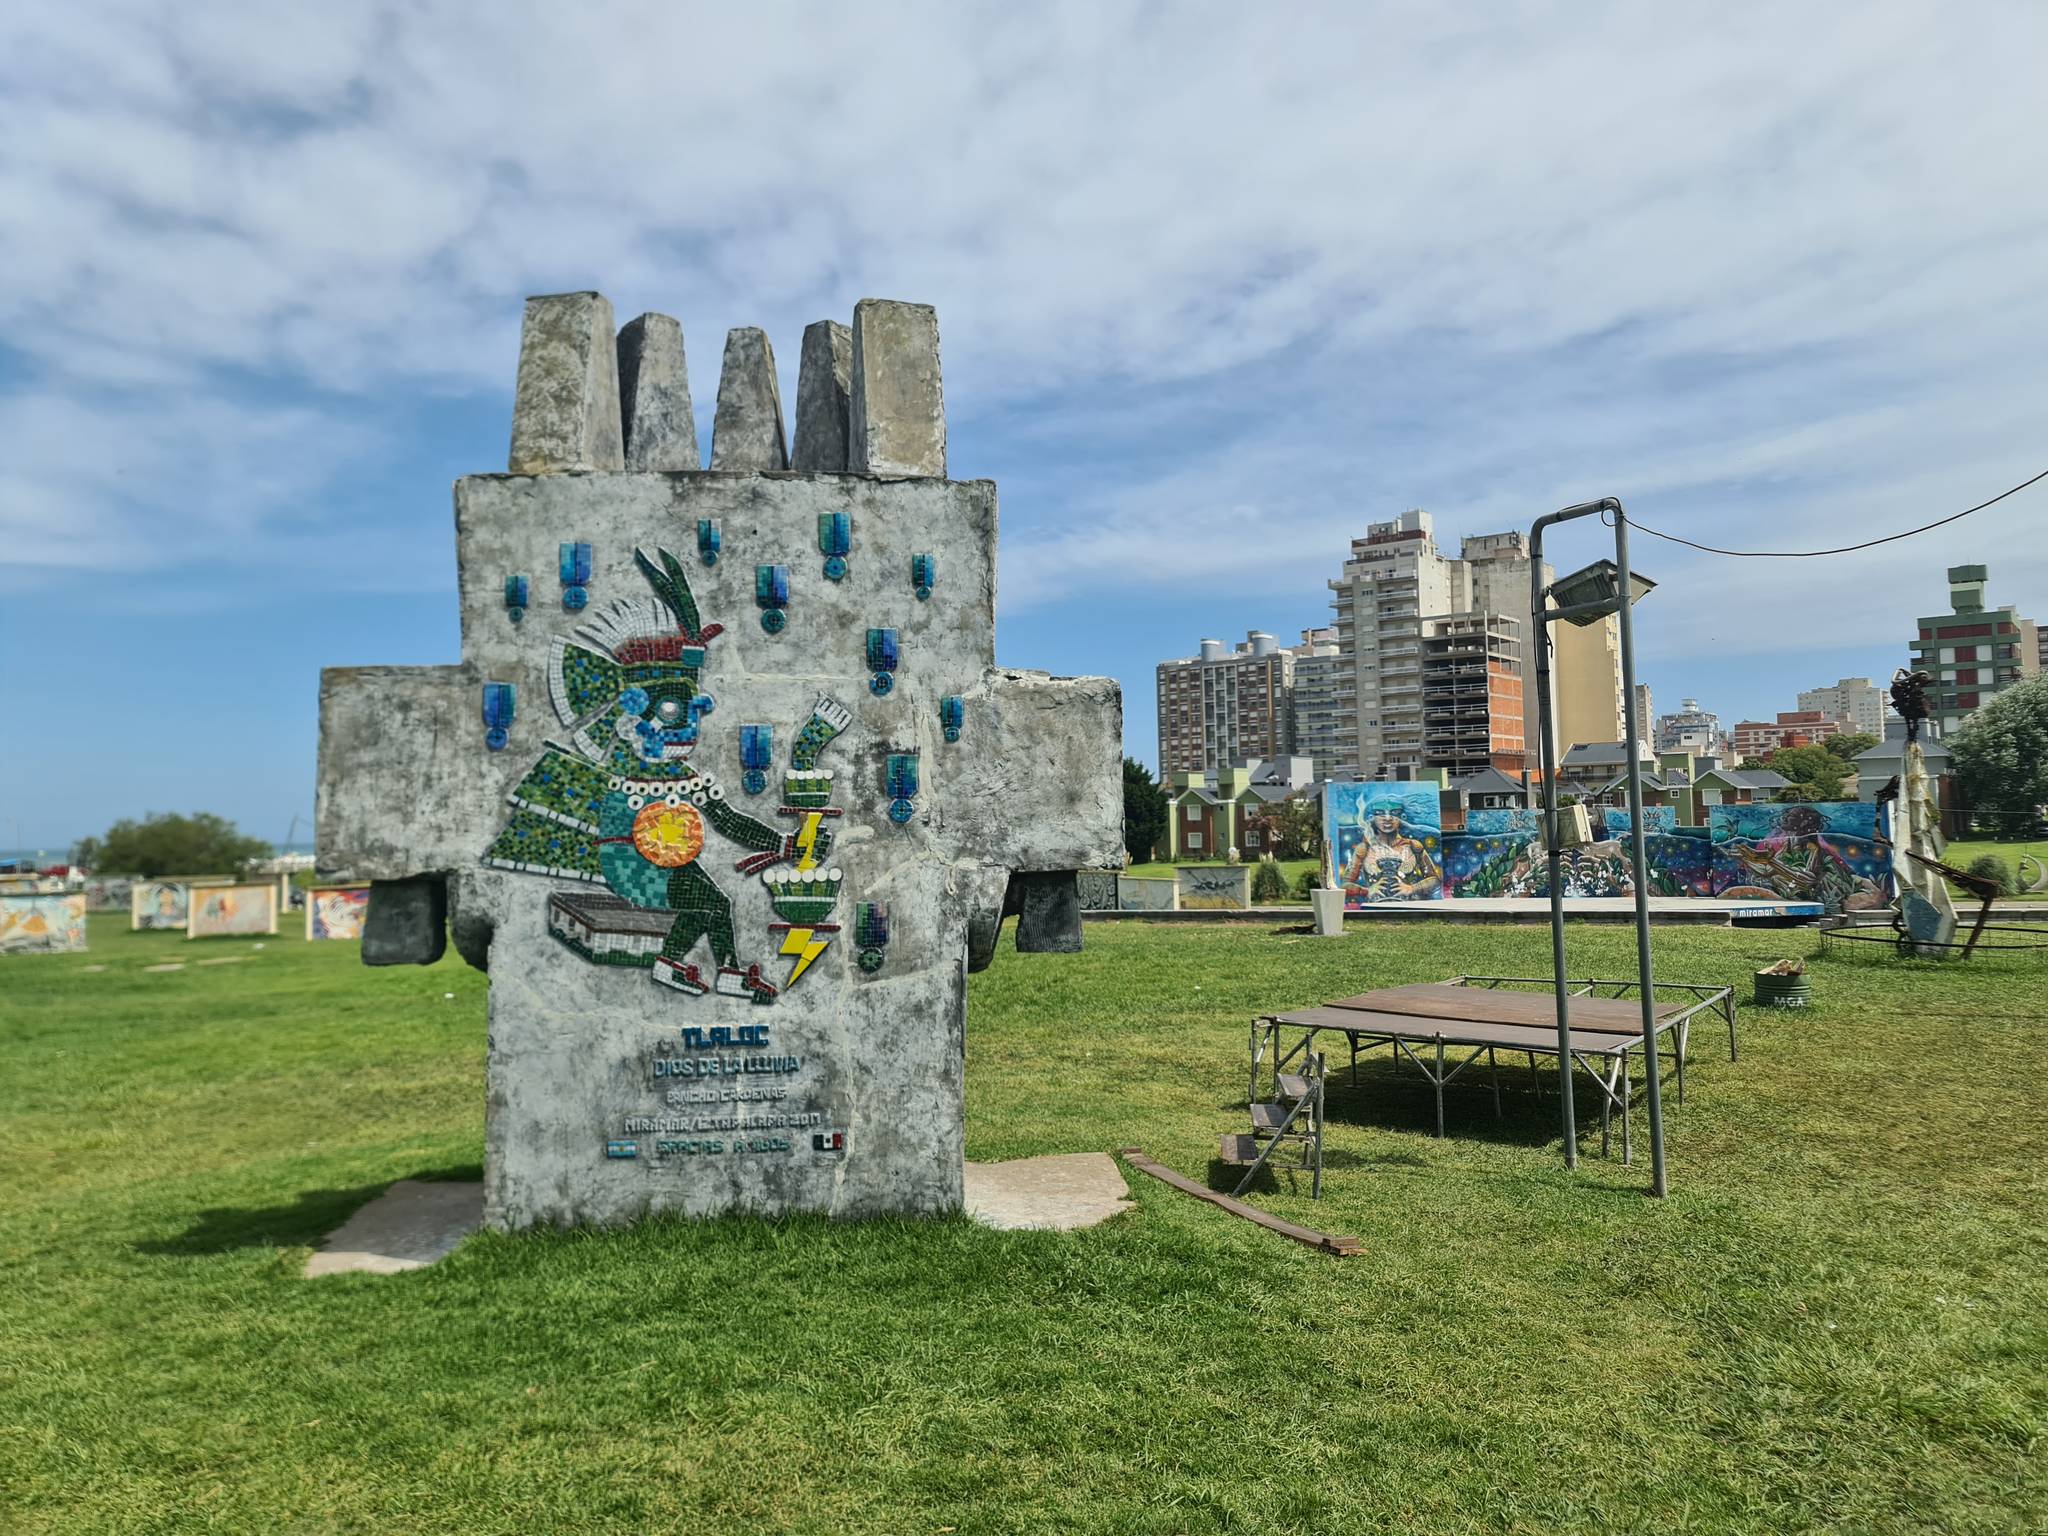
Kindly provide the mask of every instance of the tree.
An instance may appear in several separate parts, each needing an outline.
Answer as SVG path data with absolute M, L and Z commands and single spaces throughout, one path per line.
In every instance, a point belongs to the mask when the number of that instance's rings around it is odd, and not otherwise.
M 1790 782 L 1773 797 L 1781 801 L 1829 801 L 1843 798 L 1846 779 L 1850 772 L 1849 764 L 1824 746 L 1809 746 L 1782 748 L 1769 755 L 1768 766 Z
M 1960 732 L 1948 741 L 1962 797 L 1973 810 L 2000 814 L 2002 826 L 2027 827 L 2048 801 L 2048 675 L 2037 676 L 2003 690 L 1969 719 Z
M 1280 858 L 1289 860 L 1318 857 L 1321 852 L 1322 824 L 1319 800 L 1302 797 L 1279 802 L 1269 819 L 1273 829 L 1275 854 Z
M 82 840 L 80 854 L 91 853 L 91 867 L 106 872 L 142 876 L 151 878 L 236 873 L 255 860 L 270 858 L 274 851 L 269 843 L 241 835 L 232 823 L 213 813 L 152 814 L 139 821 L 124 819 L 116 822 L 102 838 Z
M 1829 753 L 1846 762 L 1853 764 L 1853 759 L 1861 753 L 1879 745 L 1879 738 L 1866 733 L 1846 733 L 1828 739 L 1823 745 Z
M 1169 807 L 1167 795 L 1143 764 L 1127 756 L 1123 760 L 1124 838 L 1128 859 L 1134 864 L 1149 861 L 1168 831 Z

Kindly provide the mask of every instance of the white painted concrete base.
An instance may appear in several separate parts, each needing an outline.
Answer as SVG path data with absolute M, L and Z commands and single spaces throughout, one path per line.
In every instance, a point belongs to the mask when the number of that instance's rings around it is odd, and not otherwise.
M 423 1267 L 439 1260 L 482 1225 L 483 1193 L 481 1182 L 427 1182 L 403 1179 L 356 1212 L 307 1262 L 303 1275 L 309 1278 L 348 1272 L 390 1274 Z
M 1343 930 L 1344 908 L 1344 894 L 1342 890 L 1317 888 L 1311 894 L 1317 936 L 1341 936 Z
M 1111 1156 L 1100 1152 L 1043 1156 L 999 1163 L 965 1165 L 965 1212 L 979 1223 L 1000 1230 L 1074 1230 L 1096 1225 L 1133 1206 L 1122 1174 Z

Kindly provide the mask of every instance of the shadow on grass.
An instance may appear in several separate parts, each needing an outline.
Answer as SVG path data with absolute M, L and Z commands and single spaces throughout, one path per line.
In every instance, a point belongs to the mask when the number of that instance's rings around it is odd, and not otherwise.
M 202 1210 L 185 1231 L 175 1236 L 134 1244 L 134 1252 L 152 1255 L 189 1257 L 216 1254 L 252 1247 L 285 1247 L 317 1244 L 364 1205 L 383 1194 L 397 1179 L 391 1179 L 346 1189 L 324 1189 L 299 1192 L 288 1205 Z M 412 1172 L 401 1176 L 424 1182 L 479 1182 L 483 1176 L 480 1164 L 469 1164 Z

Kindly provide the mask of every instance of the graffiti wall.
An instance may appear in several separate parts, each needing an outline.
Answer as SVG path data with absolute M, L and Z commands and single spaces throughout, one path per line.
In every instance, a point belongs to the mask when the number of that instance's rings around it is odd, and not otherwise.
M 1178 908 L 1182 910 L 1194 909 L 1241 910 L 1250 907 L 1251 866 L 1241 864 L 1228 866 L 1176 866 Z
M 135 930 L 166 929 L 183 930 L 187 925 L 189 888 L 184 882 L 139 880 L 132 885 L 130 896 L 131 928 Z
M 1324 790 L 1325 834 L 1338 887 L 1344 891 L 1347 911 L 1378 901 L 1438 900 L 1444 893 L 1443 848 L 1438 791 L 1432 784 L 1373 783 L 1329 783 Z
M 189 894 L 186 931 L 188 938 L 276 934 L 278 885 L 267 881 L 260 884 L 227 885 L 194 888 Z
M 1886 906 L 1892 898 L 1890 851 L 1876 805 L 1862 802 L 1830 802 L 1818 804 L 1761 804 L 1711 807 L 1709 815 L 1715 894 L 1730 899 L 1785 899 L 1820 902 L 1831 912 L 1869 910 Z
M 316 888 L 309 893 L 305 906 L 307 940 L 360 940 L 368 908 L 369 890 L 367 886 Z
M 1455 898 L 1494 897 L 1548 897 L 1548 870 L 1540 838 L 1534 832 L 1516 832 L 1492 836 L 1447 836 L 1444 840 L 1444 878 L 1446 894 Z M 1633 892 L 1628 845 L 1611 840 L 1564 849 L 1560 857 L 1560 875 L 1565 897 L 1631 896 Z
M 84 951 L 87 947 L 86 896 L 81 892 L 66 894 L 40 894 L 12 893 L 0 896 L 0 953 L 51 953 Z

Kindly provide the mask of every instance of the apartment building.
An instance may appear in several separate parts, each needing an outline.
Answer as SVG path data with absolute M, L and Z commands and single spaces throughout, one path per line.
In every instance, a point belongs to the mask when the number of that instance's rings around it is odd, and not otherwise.
M 1919 618 L 1916 637 L 1911 643 L 1914 669 L 1928 673 L 1933 680 L 1928 692 L 1929 712 L 1949 737 L 1978 709 L 2006 687 L 2042 671 L 2041 635 L 2035 622 L 2021 617 L 2011 604 L 1991 610 L 1984 605 L 1988 568 L 1980 564 L 1948 568 L 1951 613 Z
M 1293 683 L 1296 655 L 1268 632 L 1253 631 L 1232 649 L 1215 639 L 1203 639 L 1198 656 L 1159 663 L 1156 672 L 1160 774 L 1163 780 L 1177 773 L 1207 773 L 1246 759 L 1283 756 L 1293 753 Z
M 1339 677 L 1353 692 L 1349 711 L 1341 715 L 1335 738 L 1337 756 L 1364 777 L 1423 766 L 1421 653 L 1422 617 L 1461 611 L 1466 588 L 1462 563 L 1439 553 L 1429 513 L 1414 509 L 1392 520 L 1369 524 L 1365 537 L 1354 540 L 1340 577 L 1329 583 L 1340 662 Z
M 1778 713 L 1775 722 L 1742 721 L 1737 723 L 1732 732 L 1735 759 L 1738 764 L 1762 760 L 1775 750 L 1820 744 L 1844 732 L 1843 722 L 1817 710 L 1802 710 Z
M 1356 696 L 1338 646 L 1335 628 L 1303 629 L 1301 643 L 1291 649 L 1293 656 L 1293 752 L 1312 759 L 1315 779 L 1326 779 L 1337 766 L 1354 766 L 1339 748 L 1344 718 Z
M 1518 775 L 1527 764 L 1520 621 L 1496 612 L 1475 611 L 1424 618 L 1422 625 L 1423 754 L 1426 767 L 1446 769 L 1461 778 L 1492 768 Z
M 1885 693 L 1868 678 L 1843 678 L 1833 685 L 1799 691 L 1797 698 L 1799 711 L 1817 711 L 1841 722 L 1847 732 L 1883 738 L 1888 710 Z
M 1723 735 L 1718 715 L 1701 709 L 1697 699 L 1682 699 L 1680 710 L 1657 718 L 1654 747 L 1659 754 L 1677 751 L 1689 752 L 1697 756 L 1719 753 L 1723 746 Z M 1802 708 L 1806 707 L 1802 694 Z

